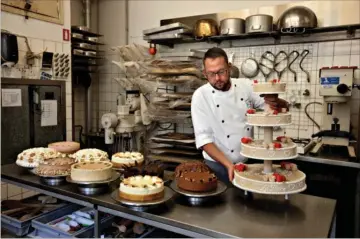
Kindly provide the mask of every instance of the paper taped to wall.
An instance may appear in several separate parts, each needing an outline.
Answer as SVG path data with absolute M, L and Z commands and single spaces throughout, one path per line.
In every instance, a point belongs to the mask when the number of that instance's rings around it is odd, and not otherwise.
M 41 100 L 41 125 L 42 127 L 47 126 L 56 126 L 57 124 L 57 100 Z
M 22 106 L 21 89 L 2 89 L 2 107 L 20 107 Z

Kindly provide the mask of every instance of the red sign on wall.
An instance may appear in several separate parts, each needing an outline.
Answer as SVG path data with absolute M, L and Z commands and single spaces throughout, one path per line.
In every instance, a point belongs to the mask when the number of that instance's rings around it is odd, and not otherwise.
M 70 39 L 70 33 L 69 29 L 63 29 L 63 40 L 65 41 L 69 41 Z

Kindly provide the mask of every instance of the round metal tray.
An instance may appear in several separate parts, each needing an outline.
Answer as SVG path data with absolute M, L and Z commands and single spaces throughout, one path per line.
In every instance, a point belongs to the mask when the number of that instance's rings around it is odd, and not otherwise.
M 219 181 L 218 180 L 218 184 L 216 190 L 211 191 L 207 192 L 193 192 L 184 190 L 179 188 L 177 185 L 176 181 L 174 180 L 170 185 L 171 188 L 176 192 L 182 195 L 193 198 L 203 198 L 215 196 L 219 195 L 224 192 L 227 188 L 227 187 L 223 182 Z
M 110 179 L 103 181 L 95 181 L 81 182 L 72 180 L 70 175 L 66 177 L 66 181 L 70 183 L 72 183 L 80 185 L 88 185 L 89 188 L 91 184 L 92 185 L 106 184 L 110 183 L 118 179 L 120 175 L 116 172 L 112 172 L 112 177 Z
M 53 186 L 55 186 L 63 184 L 65 181 L 65 177 L 67 176 L 60 176 L 56 177 L 41 177 L 41 181 L 48 185 Z
M 140 202 L 142 201 L 132 201 L 124 199 L 119 196 L 119 190 L 116 190 L 112 192 L 111 197 L 116 201 L 124 205 L 134 207 L 145 207 L 152 206 L 164 203 L 171 199 L 172 199 L 175 194 L 173 190 L 168 187 L 165 186 L 164 189 L 164 197 L 156 200 L 150 201 Z

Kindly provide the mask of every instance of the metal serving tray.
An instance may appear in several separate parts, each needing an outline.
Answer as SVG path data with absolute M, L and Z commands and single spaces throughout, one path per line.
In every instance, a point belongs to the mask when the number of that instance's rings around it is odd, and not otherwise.
M 44 216 L 38 218 L 32 221 L 32 225 L 35 229 L 33 236 L 37 237 L 54 238 L 71 238 L 76 237 L 85 238 L 89 238 L 93 237 L 94 233 L 94 225 L 84 228 L 76 232 L 72 233 L 64 231 L 58 228 L 52 226 L 47 224 L 61 218 L 74 212 L 79 210 L 84 211 L 90 210 L 92 209 L 75 204 L 71 204 L 61 210 L 57 210 Z M 109 216 L 100 218 L 100 222 L 101 228 L 105 227 L 110 225 L 114 216 Z
M 43 213 L 35 216 L 27 220 L 23 221 L 21 221 L 15 218 L 11 217 L 7 215 L 1 215 L 1 227 L 5 229 L 12 234 L 13 234 L 20 237 L 27 235 L 27 234 L 34 229 L 31 228 L 32 220 L 33 220 L 40 217 L 45 216 L 55 211 L 60 210 L 61 210 L 68 205 L 68 204 L 61 201 L 60 200 L 59 207 L 53 209 Z M 40 196 L 42 195 L 36 195 L 31 197 L 21 200 L 21 202 L 27 202 L 29 203 Z
M 192 28 L 186 25 L 179 22 L 178 23 L 174 23 L 158 27 L 145 30 L 143 30 L 143 34 L 145 35 L 149 35 L 162 32 L 173 30 L 179 29 L 183 28 L 184 29 L 192 30 Z

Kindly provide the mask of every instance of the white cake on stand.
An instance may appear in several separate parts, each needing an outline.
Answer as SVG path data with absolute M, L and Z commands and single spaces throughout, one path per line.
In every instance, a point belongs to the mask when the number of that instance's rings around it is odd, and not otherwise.
M 305 174 L 297 169 L 296 164 L 288 162 L 281 162 L 280 165 L 274 165 L 272 161 L 287 160 L 294 159 L 298 156 L 296 144 L 289 138 L 284 136 L 273 138 L 273 126 L 283 126 L 291 124 L 291 114 L 284 108 L 280 112 L 271 109 L 267 104 L 262 112 L 250 108 L 247 112 L 247 124 L 264 128 L 264 139 L 262 140 L 242 137 L 242 148 L 241 155 L 248 158 L 264 160 L 264 164 L 239 164 L 235 165 L 235 170 L 233 183 L 235 186 L 245 190 L 245 194 L 251 192 L 263 194 L 282 195 L 287 199 L 289 194 L 299 193 L 306 189 Z M 286 89 L 286 83 L 280 83 L 277 79 L 270 82 L 258 83 L 255 81 L 253 86 L 254 92 L 259 93 L 260 95 L 285 93 Z

